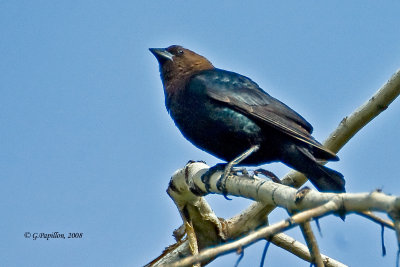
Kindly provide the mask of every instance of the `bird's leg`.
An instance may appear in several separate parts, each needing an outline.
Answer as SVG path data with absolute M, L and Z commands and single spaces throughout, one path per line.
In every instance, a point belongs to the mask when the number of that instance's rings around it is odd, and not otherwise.
M 231 172 L 233 167 L 241 162 L 251 155 L 253 153 L 258 150 L 260 146 L 258 145 L 253 145 L 247 150 L 243 153 L 231 161 L 225 166 L 223 174 L 219 179 L 217 183 L 217 189 L 221 191 L 226 199 L 228 199 L 227 197 L 226 182 L 227 178 Z
M 231 173 L 235 175 L 239 175 L 237 174 L 240 173 L 242 174 L 242 176 L 250 177 L 250 175 L 248 171 L 245 167 L 235 167 L 237 168 L 233 168 Z

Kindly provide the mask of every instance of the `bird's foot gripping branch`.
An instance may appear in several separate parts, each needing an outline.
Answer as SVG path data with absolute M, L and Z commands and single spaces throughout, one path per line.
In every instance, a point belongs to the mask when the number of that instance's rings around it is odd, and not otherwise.
M 248 171 L 244 168 L 240 168 L 240 170 L 234 170 L 234 167 L 239 164 L 253 153 L 259 149 L 259 145 L 255 145 L 250 147 L 250 148 L 240 155 L 228 163 L 226 164 L 218 164 L 210 169 L 202 175 L 202 180 L 206 186 L 206 191 L 209 192 L 210 184 L 209 180 L 215 171 L 224 171 L 218 180 L 217 185 L 217 189 L 222 192 L 223 195 L 226 199 L 231 200 L 227 197 L 226 182 L 230 174 L 234 172 L 241 172 L 247 176 L 248 176 Z

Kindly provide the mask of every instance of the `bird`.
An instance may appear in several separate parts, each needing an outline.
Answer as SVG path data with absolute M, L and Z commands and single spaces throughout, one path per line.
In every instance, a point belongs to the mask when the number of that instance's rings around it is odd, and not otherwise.
M 322 165 L 322 162 L 339 160 L 338 156 L 320 143 L 312 136 L 313 126 L 299 114 L 282 102 L 268 94 L 256 83 L 246 76 L 230 71 L 217 68 L 206 58 L 190 50 L 178 45 L 173 45 L 166 48 L 149 48 L 150 52 L 155 56 L 159 64 L 160 74 L 164 90 L 166 108 L 177 127 L 185 138 L 198 148 L 224 161 L 240 166 L 257 166 L 273 162 L 280 162 L 304 174 L 320 192 L 345 192 L 345 180 L 341 173 Z

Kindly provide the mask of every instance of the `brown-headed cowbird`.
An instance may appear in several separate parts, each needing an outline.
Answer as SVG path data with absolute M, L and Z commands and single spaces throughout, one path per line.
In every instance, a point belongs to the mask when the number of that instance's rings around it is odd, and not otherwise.
M 174 45 L 164 49 L 152 48 L 150 50 L 158 60 L 164 89 L 166 107 L 178 128 L 185 137 L 197 147 L 219 158 L 228 162 L 252 148 L 257 147 L 239 164 L 251 166 L 272 162 L 279 161 L 303 173 L 320 191 L 339 192 L 345 192 L 345 181 L 342 174 L 320 164 L 319 161 L 339 160 L 337 156 L 319 143 L 311 136 L 312 126 L 301 116 L 283 103 L 269 95 L 250 79 L 240 74 L 216 68 L 204 57 L 180 46 Z

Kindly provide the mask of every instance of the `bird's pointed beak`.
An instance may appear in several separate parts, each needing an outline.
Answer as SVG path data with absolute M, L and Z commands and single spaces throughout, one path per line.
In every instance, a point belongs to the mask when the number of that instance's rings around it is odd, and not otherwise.
M 150 52 L 155 56 L 160 64 L 161 64 L 169 60 L 173 61 L 173 54 L 172 54 L 165 49 L 163 48 L 149 48 Z

